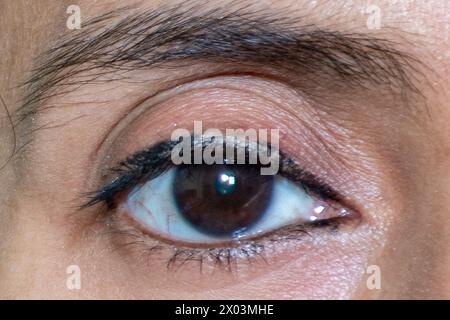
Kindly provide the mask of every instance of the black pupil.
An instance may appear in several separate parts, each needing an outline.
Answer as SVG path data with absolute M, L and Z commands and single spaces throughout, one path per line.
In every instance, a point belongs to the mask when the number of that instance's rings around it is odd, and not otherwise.
M 210 235 L 223 236 L 232 236 L 246 229 L 259 220 L 264 214 L 269 204 L 272 195 L 274 179 L 272 175 L 261 175 L 260 167 L 255 165 L 184 165 L 177 168 L 174 184 L 174 195 L 179 209 L 184 218 L 199 230 Z

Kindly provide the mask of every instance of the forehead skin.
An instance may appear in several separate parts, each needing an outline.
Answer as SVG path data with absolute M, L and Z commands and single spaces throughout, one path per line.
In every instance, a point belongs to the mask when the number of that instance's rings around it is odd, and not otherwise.
M 450 43 L 450 2 L 444 0 L 424 1 L 405 0 L 395 1 L 377 1 L 381 11 L 382 26 L 380 30 L 367 30 L 366 23 L 368 16 L 365 12 L 367 1 L 306 1 L 300 0 L 290 1 L 256 1 L 255 7 L 289 8 L 293 15 L 301 13 L 313 23 L 332 25 L 339 29 L 366 32 L 378 33 L 402 43 L 402 47 L 429 67 L 427 73 L 428 84 L 420 87 L 427 101 L 428 112 L 427 116 L 432 124 L 429 138 L 436 143 L 432 154 L 423 154 L 424 161 L 430 160 L 434 165 L 434 174 L 439 177 L 429 189 L 433 194 L 419 194 L 417 198 L 434 199 L 429 201 L 430 226 L 423 225 L 429 233 L 417 238 L 439 248 L 439 258 L 429 257 L 438 260 L 439 265 L 434 283 L 427 284 L 425 290 L 416 295 L 427 296 L 450 297 L 450 286 L 446 280 L 450 277 L 450 232 L 444 232 L 437 240 L 432 237 L 432 225 L 446 225 L 450 231 L 450 128 Z M 33 64 L 32 58 L 47 48 L 48 41 L 69 32 L 65 26 L 67 16 L 66 9 L 73 1 L 44 0 L 38 1 L 18 1 L 0 0 L 0 94 L 6 106 L 0 105 L 0 167 L 8 158 L 13 148 L 14 138 L 5 108 L 12 114 L 20 105 L 19 101 L 23 95 L 23 88 L 17 86 L 28 77 Z M 411 248 L 416 243 L 405 241 L 404 236 L 393 236 L 384 254 L 386 264 L 394 269 L 399 259 L 412 260 L 418 252 Z M 136 3 L 130 0 L 110 1 L 95 1 L 77 1 L 81 9 L 82 18 L 98 15 L 113 8 Z M 17 175 L 13 165 L 4 167 L 0 174 L 0 184 L 8 187 L 0 189 L 0 205 L 10 198 Z M 0 206 L 0 252 L 8 249 L 2 247 L 2 235 L 10 222 L 20 213 Z M 393 291 L 415 290 L 408 285 L 413 274 L 405 274 L 397 267 L 396 281 L 407 284 L 392 287 Z M 415 259 L 413 269 L 417 271 L 414 276 L 419 279 L 422 274 L 421 267 L 428 262 Z M 168 1 L 153 1 L 147 0 L 138 2 L 141 7 L 156 7 Z M 219 6 L 230 1 L 208 1 L 208 6 Z M 17 245 L 17 250 L 27 250 L 27 242 Z M 410 291 L 405 297 L 414 296 Z M 418 176 L 418 185 L 422 177 Z M 17 289 L 11 288 L 12 293 Z M 430 258 L 424 255 L 423 259 Z

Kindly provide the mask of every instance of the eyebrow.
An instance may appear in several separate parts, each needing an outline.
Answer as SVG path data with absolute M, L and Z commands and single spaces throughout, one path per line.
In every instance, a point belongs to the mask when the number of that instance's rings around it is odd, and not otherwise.
M 401 91 L 419 92 L 415 84 L 418 60 L 397 48 L 394 42 L 364 33 L 346 32 L 304 23 L 302 17 L 290 17 L 284 13 L 270 10 L 253 11 L 247 8 L 236 9 L 228 12 L 219 8 L 201 13 L 195 6 L 180 5 L 179 7 L 170 7 L 140 11 L 127 7 L 107 12 L 84 23 L 81 30 L 68 33 L 55 43 L 37 59 L 36 67 L 26 84 L 26 94 L 18 113 L 19 122 L 36 115 L 48 98 L 69 92 L 75 87 L 98 81 L 106 74 L 124 74 L 131 71 L 157 67 L 171 62 L 184 61 L 198 61 L 261 65 L 274 67 L 299 74 L 310 79 L 334 81 L 349 87 L 366 87 L 372 85 L 397 88 Z

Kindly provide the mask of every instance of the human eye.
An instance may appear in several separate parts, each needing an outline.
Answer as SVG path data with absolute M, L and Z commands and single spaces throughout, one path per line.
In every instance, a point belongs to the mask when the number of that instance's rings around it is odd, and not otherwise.
M 152 238 L 151 251 L 173 251 L 175 255 L 166 255 L 169 262 L 173 264 L 195 258 L 202 261 L 208 260 L 228 264 L 239 259 L 260 255 L 267 245 L 274 246 L 284 241 L 300 240 L 320 229 L 338 230 L 340 225 L 353 223 L 359 219 L 359 213 L 341 204 L 340 195 L 323 181 L 305 170 L 289 156 L 278 150 L 279 171 L 272 174 L 262 174 L 264 166 L 258 160 L 252 163 L 240 163 L 224 154 L 224 159 L 218 163 L 188 163 L 174 164 L 171 158 L 175 145 L 175 141 L 163 141 L 128 157 L 110 171 L 115 175 L 112 181 L 91 194 L 84 208 L 102 201 L 107 207 L 107 211 L 115 216 L 125 234 L 132 232 L 133 237 Z M 243 152 L 246 162 L 250 159 L 249 154 L 258 149 L 259 143 L 249 142 Z M 234 149 L 233 155 L 239 154 L 241 144 L 220 142 L 223 146 L 220 150 Z M 201 152 L 218 142 L 208 138 L 200 146 Z M 194 158 L 194 151 L 202 137 L 191 140 L 193 150 L 190 156 Z

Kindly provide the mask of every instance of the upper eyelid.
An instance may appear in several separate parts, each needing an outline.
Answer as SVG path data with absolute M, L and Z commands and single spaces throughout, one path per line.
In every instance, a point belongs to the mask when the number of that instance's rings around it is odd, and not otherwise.
M 171 163 L 171 150 L 179 141 L 163 141 L 144 150 L 135 153 L 109 170 L 112 173 L 118 175 L 114 180 L 93 192 L 86 193 L 84 199 L 87 195 L 88 200 L 79 207 L 83 209 L 102 202 L 106 202 L 108 206 L 112 206 L 111 202 L 116 194 L 134 187 L 143 179 L 153 179 L 175 165 Z M 339 201 L 343 200 L 340 194 L 330 186 L 299 166 L 294 160 L 279 150 L 280 164 L 280 169 L 279 174 L 293 180 L 303 188 L 307 192 L 312 192 L 315 196 L 326 198 L 325 200 Z M 201 137 L 192 136 L 191 144 L 195 147 Z M 209 144 L 214 143 L 214 141 L 205 141 L 201 139 L 203 149 Z M 139 172 L 143 169 L 148 171 L 143 172 Z

